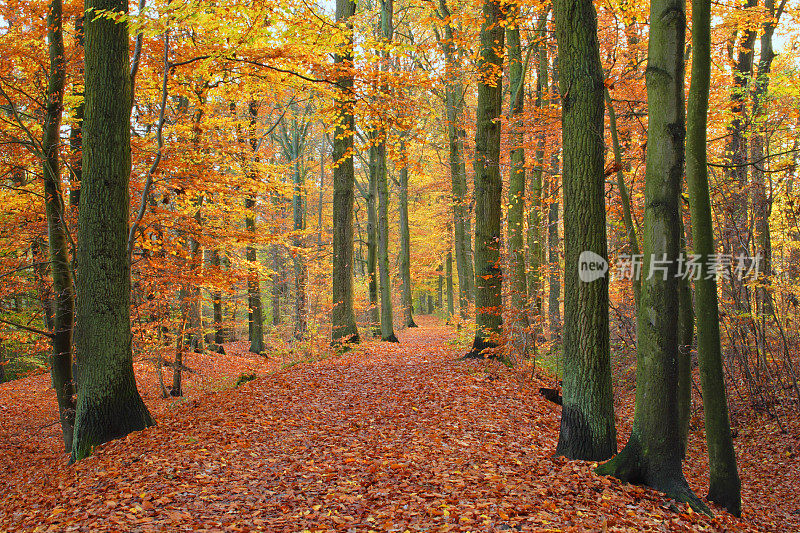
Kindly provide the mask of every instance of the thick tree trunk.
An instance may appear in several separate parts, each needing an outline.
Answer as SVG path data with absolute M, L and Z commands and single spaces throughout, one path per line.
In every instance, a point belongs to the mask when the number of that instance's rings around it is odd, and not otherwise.
M 607 261 L 604 182 L 604 146 L 602 137 L 604 108 L 603 99 L 603 80 L 597 37 L 597 16 L 591 0 L 559 0 L 554 6 L 558 44 L 561 94 L 565 95 L 562 107 L 563 172 L 565 280 L 565 311 L 563 349 L 563 404 L 560 433 L 556 453 L 573 459 L 600 460 L 611 457 L 617 450 L 611 378 L 608 309 L 608 278 L 603 271 L 597 278 L 587 276 L 586 265 Z
M 474 267 L 475 272 L 476 335 L 471 350 L 465 357 L 484 357 L 483 351 L 496 346 L 502 325 L 502 272 L 500 266 L 500 249 L 502 242 L 502 180 L 500 172 L 500 152 L 502 89 L 501 82 L 505 33 L 502 23 L 504 15 L 500 5 L 496 0 L 484 0 L 482 11 L 483 16 L 478 67 L 479 73 L 475 144 L 475 241 Z
M 679 336 L 678 329 L 679 299 L 678 258 L 681 247 L 680 191 L 683 172 L 685 127 L 684 116 L 684 53 L 686 21 L 684 0 L 654 0 L 651 4 L 649 54 L 649 62 L 646 76 L 649 113 L 648 141 L 647 145 L 643 239 L 644 262 L 642 291 L 638 315 L 638 351 L 636 403 L 632 432 L 626 447 L 612 460 L 598 467 L 598 473 L 614 475 L 624 481 L 646 484 L 680 501 L 685 501 L 698 511 L 709 512 L 707 508 L 693 493 L 686 482 L 681 469 L 683 446 L 678 394 L 679 378 Z
M 352 23 L 349 19 L 355 14 L 356 3 L 350 0 L 336 0 L 336 22 L 344 25 L 346 33 L 346 42 L 338 49 L 342 52 L 335 55 L 334 62 L 340 70 L 337 79 L 338 92 L 335 103 L 335 107 L 339 116 L 334 134 L 332 159 L 335 165 L 334 171 L 333 234 L 333 284 L 332 339 L 333 343 L 352 342 L 360 342 L 353 307 L 353 277 L 352 273 L 353 241 L 354 170 L 353 161 L 354 104 L 352 62 L 352 46 L 353 36 Z
M 137 389 L 132 364 L 130 310 L 130 267 L 126 249 L 128 233 L 130 160 L 130 118 L 131 84 L 129 75 L 128 20 L 98 17 L 85 23 L 85 115 L 83 131 L 83 171 L 78 226 L 77 271 L 81 273 L 77 281 L 75 344 L 78 367 L 78 396 L 72 454 L 73 460 L 79 460 L 91 454 L 92 447 L 155 424 Z M 127 13 L 127 3 L 119 0 L 87 0 L 86 9 L 122 14 Z
M 519 10 L 515 7 L 510 15 L 510 23 L 506 30 L 507 46 L 509 62 L 509 88 L 511 95 L 509 114 L 510 171 L 508 193 L 508 258 L 510 274 L 511 326 L 510 337 L 516 348 L 524 357 L 528 342 L 524 342 L 529 333 L 527 268 L 524 241 L 524 216 L 526 205 L 526 184 L 523 117 L 525 89 L 525 66 L 522 56 L 518 20 Z M 531 214 L 529 220 L 529 253 L 537 258 L 541 255 L 540 239 L 530 234 L 538 230 L 538 216 L 538 209 L 534 206 L 529 206 Z M 532 278 L 539 274 L 539 265 L 536 265 Z M 537 171 L 541 181 L 541 165 Z M 536 178 L 532 177 L 532 183 L 535 187 Z M 534 282 L 532 289 L 539 286 Z M 530 248 L 533 243 L 535 249 Z
M 403 166 L 400 170 L 399 181 L 399 222 L 400 244 L 400 274 L 402 289 L 402 298 L 403 318 L 406 327 L 418 327 L 413 319 L 413 309 L 410 256 L 410 236 L 408 204 L 409 174 L 405 149 L 405 144 L 403 144 Z
M 731 435 L 723 368 L 719 323 L 717 287 L 715 276 L 707 277 L 713 256 L 716 252 L 714 240 L 707 167 L 707 118 L 710 81 L 710 0 L 692 0 L 693 22 L 692 46 L 693 50 L 691 84 L 688 103 L 686 157 L 686 173 L 691 213 L 694 250 L 699 256 L 703 270 L 694 281 L 698 350 L 710 471 L 709 499 L 724 506 L 734 515 L 741 516 L 740 482 Z
M 46 112 L 42 139 L 44 192 L 55 308 L 53 313 L 52 350 L 50 361 L 52 383 L 56 393 L 65 451 L 71 452 L 75 411 L 74 386 L 72 372 L 72 342 L 74 318 L 74 292 L 64 216 L 64 202 L 61 187 L 59 148 L 61 120 L 65 82 L 65 68 L 61 0 L 51 0 L 48 11 L 48 38 L 50 62 L 50 69 L 47 92 Z

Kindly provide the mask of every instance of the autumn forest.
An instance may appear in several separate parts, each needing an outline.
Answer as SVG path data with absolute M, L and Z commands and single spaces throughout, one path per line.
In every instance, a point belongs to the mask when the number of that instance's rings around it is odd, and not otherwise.
M 0 0 L 0 468 L 0 531 L 603 531 L 800 531 L 800 187 L 794 187 L 800 155 L 800 5 L 787 0 L 353 0 Z

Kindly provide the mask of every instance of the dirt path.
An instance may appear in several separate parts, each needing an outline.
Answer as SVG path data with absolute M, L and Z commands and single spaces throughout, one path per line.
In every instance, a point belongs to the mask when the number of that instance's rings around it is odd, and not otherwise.
M 455 361 L 462 349 L 451 344 L 452 330 L 424 320 L 423 327 L 402 332 L 400 345 L 371 342 L 343 356 L 288 368 L 233 390 L 206 395 L 166 414 L 156 427 L 104 446 L 76 467 L 65 467 L 61 457 L 52 453 L 29 465 L 7 464 L 0 480 L 0 531 L 320 531 L 469 531 L 508 530 L 539 531 L 651 531 L 743 528 L 728 517 L 711 521 L 669 510 L 669 502 L 653 492 L 591 475 L 591 464 L 551 458 L 558 432 L 559 408 L 537 394 L 539 382 L 518 379 L 502 367 L 488 363 Z M 28 453 L 35 453 L 35 437 Z

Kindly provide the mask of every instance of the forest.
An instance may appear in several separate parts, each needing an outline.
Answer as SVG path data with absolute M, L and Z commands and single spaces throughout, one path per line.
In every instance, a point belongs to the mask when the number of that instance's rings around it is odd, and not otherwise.
M 782 0 L 330 0 L 0 0 L 0 451 L 0 531 L 350 531 L 800 531 L 800 187 L 794 188 L 800 154 L 800 4 Z

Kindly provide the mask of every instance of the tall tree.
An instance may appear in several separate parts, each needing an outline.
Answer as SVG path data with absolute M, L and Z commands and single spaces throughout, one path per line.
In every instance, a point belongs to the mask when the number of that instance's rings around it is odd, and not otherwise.
M 527 270 L 524 241 L 524 214 L 526 206 L 526 184 L 523 117 L 525 90 L 525 80 L 527 61 L 523 62 L 519 23 L 519 8 L 515 6 L 510 8 L 508 25 L 506 31 L 507 47 L 509 62 L 509 90 L 511 95 L 509 112 L 510 148 L 510 160 L 508 198 L 508 237 L 511 305 L 512 321 L 511 338 L 520 350 L 528 344 L 522 341 L 528 334 L 529 325 L 527 303 L 528 297 Z M 537 248 L 532 254 L 537 254 L 541 248 Z M 535 211 L 537 207 L 532 207 L 531 212 Z M 535 239 L 537 246 L 540 239 Z
M 485 0 L 482 4 L 482 20 L 478 66 L 478 98 L 476 116 L 475 151 L 474 167 L 475 177 L 475 248 L 474 261 L 475 283 L 476 332 L 471 351 L 465 356 L 469 358 L 483 357 L 484 350 L 495 347 L 502 323 L 502 272 L 500 266 L 500 248 L 502 241 L 502 180 L 500 170 L 500 152 L 502 89 L 503 56 L 505 33 L 502 23 L 504 19 L 503 9 L 498 0 Z
M 679 296 L 678 259 L 681 248 L 680 194 L 684 160 L 685 117 L 684 104 L 684 52 L 686 21 L 684 0 L 653 0 L 650 10 L 651 24 L 646 77 L 649 117 L 646 163 L 643 245 L 644 261 L 640 305 L 637 311 L 638 325 L 636 400 L 633 427 L 628 443 L 618 455 L 597 469 L 598 473 L 612 475 L 624 481 L 646 484 L 680 501 L 688 502 L 695 510 L 709 512 L 707 507 L 691 491 L 682 472 L 683 445 L 679 401 Z
M 257 265 L 257 257 L 255 245 L 251 242 L 246 247 L 245 253 L 248 264 L 247 290 L 248 294 L 248 326 L 250 345 L 250 351 L 254 353 L 262 353 L 265 349 L 263 333 L 263 312 L 260 283 Z M 249 118 L 249 144 L 252 155 L 246 158 L 246 171 L 249 183 L 254 186 L 258 180 L 256 168 L 259 158 L 257 153 L 259 141 L 256 131 L 258 117 L 259 103 L 255 100 L 251 100 L 248 106 Z M 251 193 L 245 199 L 245 228 L 255 239 L 256 227 L 256 193 Z
M 399 217 L 400 251 L 399 263 L 402 294 L 402 306 L 404 323 L 406 327 L 417 327 L 413 317 L 413 306 L 411 276 L 410 247 L 410 234 L 408 204 L 409 178 L 408 159 L 404 140 L 401 145 L 402 167 L 399 171 Z
M 465 163 L 464 158 L 464 142 L 466 133 L 462 123 L 465 104 L 464 96 L 465 90 L 463 82 L 459 79 L 459 73 L 463 59 L 463 50 L 456 42 L 456 29 L 453 25 L 452 14 L 446 0 L 439 0 L 438 15 L 443 24 L 444 34 L 443 38 L 437 31 L 438 41 L 445 57 L 445 100 L 453 208 L 455 262 L 459 283 L 459 305 L 461 317 L 466 319 L 470 303 L 474 298 L 475 284 L 474 270 L 472 262 L 471 243 L 472 236 Z
M 388 219 L 389 199 L 387 157 L 386 143 L 389 130 L 384 123 L 379 134 L 379 142 L 377 146 L 378 178 L 378 256 L 380 283 L 381 321 L 381 339 L 385 341 L 399 342 L 394 332 L 393 325 L 392 293 L 391 288 L 391 276 L 389 264 L 389 223 Z M 393 36 L 393 17 L 394 5 L 393 0 L 380 0 L 381 10 L 381 70 L 384 76 L 390 69 L 389 62 L 390 58 L 387 46 L 391 43 Z M 381 93 L 388 94 L 388 85 L 384 77 L 382 81 Z
M 130 311 L 130 266 L 126 250 L 129 218 L 130 132 L 131 81 L 129 71 L 127 2 L 119 0 L 86 0 L 86 12 L 110 12 L 115 17 L 87 17 L 85 25 L 85 116 L 83 128 L 83 165 L 78 230 L 77 266 L 75 347 L 78 364 L 78 395 L 72 453 L 73 461 L 89 456 L 93 447 L 155 423 L 137 391 L 132 362 Z
M 72 448 L 72 436 L 75 413 L 74 386 L 72 372 L 72 344 L 74 313 L 74 291 L 66 231 L 65 208 L 61 185 L 61 173 L 59 147 L 66 73 L 65 66 L 62 17 L 63 13 L 61 0 L 51 0 L 48 11 L 48 42 L 50 66 L 42 145 L 42 156 L 46 214 L 48 230 L 50 259 L 55 307 L 53 314 L 50 363 L 52 383 L 56 393 L 65 448 L 68 453 Z
M 563 404 L 560 433 L 556 454 L 575 459 L 598 460 L 609 458 L 616 452 L 616 443 L 610 361 L 608 305 L 608 278 L 604 274 L 594 279 L 582 275 L 586 264 L 607 260 L 605 208 L 604 147 L 602 133 L 604 124 L 603 79 L 597 36 L 597 17 L 592 0 L 560 0 L 554 3 L 554 11 L 558 44 L 560 87 L 563 96 L 562 115 L 564 229 L 564 273 Z
M 698 350 L 710 471 L 709 499 L 724 506 L 734 515 L 741 516 L 740 482 L 731 435 L 723 368 L 719 323 L 717 283 L 714 275 L 708 276 L 716 252 L 711 211 L 707 164 L 707 120 L 711 61 L 710 0 L 692 0 L 692 67 L 687 116 L 686 163 L 686 175 L 691 213 L 694 250 L 700 257 L 699 262 L 703 267 L 694 282 L 695 292 L 695 312 L 697 323 Z
M 561 281 L 560 274 L 560 245 L 559 222 L 560 186 L 558 177 L 560 166 L 559 149 L 554 149 L 551 155 L 550 170 L 548 181 L 548 200 L 549 204 L 548 213 L 548 309 L 550 338 L 558 343 L 561 333 L 560 298 Z M 558 74 L 557 61 L 554 56 L 552 75 L 552 88 L 558 88 Z M 557 108 L 559 99 L 558 90 L 552 90 L 549 104 L 551 108 Z M 540 61 L 544 63 L 548 58 L 540 52 Z
M 344 33 L 344 44 L 339 47 L 333 59 L 338 71 L 336 83 L 338 90 L 335 103 L 337 115 L 333 142 L 334 182 L 333 223 L 333 281 L 332 342 L 360 342 L 353 306 L 353 214 L 354 192 L 353 137 L 354 127 L 353 60 L 353 28 L 351 18 L 355 13 L 356 2 L 352 0 L 336 0 L 336 21 Z

